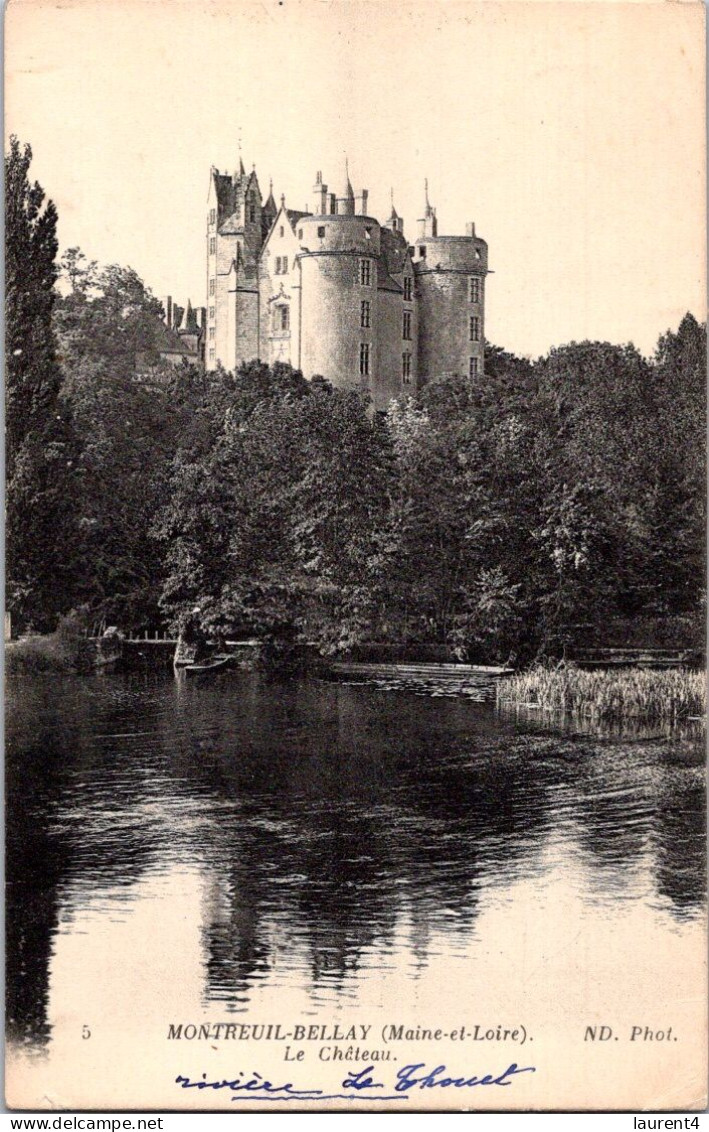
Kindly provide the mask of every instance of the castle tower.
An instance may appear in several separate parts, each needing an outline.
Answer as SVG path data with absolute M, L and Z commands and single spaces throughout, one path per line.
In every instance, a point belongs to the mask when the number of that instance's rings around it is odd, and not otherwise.
M 343 180 L 336 196 L 336 212 L 302 216 L 297 222 L 300 280 L 300 338 L 299 367 L 308 375 L 321 374 L 341 387 L 371 389 L 376 381 L 379 259 L 380 255 L 380 225 L 372 218 L 356 214 L 354 194 L 345 161 Z M 321 178 L 315 182 L 319 202 L 327 203 L 327 189 Z M 366 191 L 359 199 L 366 203 Z
M 207 208 L 207 336 L 205 350 L 206 369 L 213 370 L 219 361 L 228 369 L 235 369 L 241 362 L 258 356 L 258 262 L 264 239 L 264 221 L 261 194 L 255 169 L 247 175 L 242 159 L 233 175 L 223 174 L 213 167 L 211 171 Z
M 442 376 L 458 375 L 475 380 L 484 374 L 484 314 L 485 280 L 488 270 L 488 250 L 486 242 L 476 236 L 474 224 L 466 225 L 466 236 L 439 236 L 435 211 L 430 205 L 427 190 L 425 216 L 419 223 L 421 233 L 416 241 L 414 267 L 419 300 L 418 343 L 419 378 L 423 382 Z

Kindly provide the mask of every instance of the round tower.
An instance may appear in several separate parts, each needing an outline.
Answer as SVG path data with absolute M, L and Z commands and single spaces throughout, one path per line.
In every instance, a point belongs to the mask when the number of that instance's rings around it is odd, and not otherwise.
M 319 373 L 338 387 L 371 389 L 375 377 L 377 309 L 377 293 L 380 251 L 380 227 L 374 218 L 339 212 L 342 197 L 338 197 L 337 215 L 304 216 L 297 221 L 301 286 L 300 367 L 307 377 Z
M 419 303 L 418 363 L 420 381 L 424 382 L 437 377 L 457 375 L 475 380 L 484 374 L 484 321 L 485 279 L 488 272 L 488 248 L 485 241 L 477 237 L 473 223 L 466 225 L 466 236 L 438 236 L 435 210 L 431 208 L 426 192 L 425 216 L 419 223 L 421 231 L 414 248 L 414 266 Z

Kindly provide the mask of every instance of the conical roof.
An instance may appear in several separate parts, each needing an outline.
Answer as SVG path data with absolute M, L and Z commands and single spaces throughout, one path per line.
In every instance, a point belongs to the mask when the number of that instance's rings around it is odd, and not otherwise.
M 179 333 L 193 333 L 197 331 L 197 322 L 195 313 L 191 305 L 191 301 L 188 299 L 187 305 L 184 310 L 179 328 Z
M 400 218 L 395 208 L 394 202 L 393 191 L 393 187 L 391 190 L 391 213 L 389 218 L 387 222 L 388 225 L 392 225 L 396 222 L 398 222 Z
M 350 199 L 354 200 L 354 192 L 349 178 L 348 163 L 347 158 L 345 154 L 344 161 L 344 167 L 340 190 L 337 195 L 337 199 Z

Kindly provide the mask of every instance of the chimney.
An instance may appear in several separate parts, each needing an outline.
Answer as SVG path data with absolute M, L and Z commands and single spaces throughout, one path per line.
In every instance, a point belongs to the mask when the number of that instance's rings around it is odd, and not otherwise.
M 475 239 L 475 226 L 474 222 L 467 222 L 466 225 L 466 237 Z
M 328 202 L 327 185 L 322 183 L 322 171 L 316 172 L 316 182 L 313 188 L 314 200 L 314 211 L 316 215 L 323 215 L 327 214 L 328 208 Z

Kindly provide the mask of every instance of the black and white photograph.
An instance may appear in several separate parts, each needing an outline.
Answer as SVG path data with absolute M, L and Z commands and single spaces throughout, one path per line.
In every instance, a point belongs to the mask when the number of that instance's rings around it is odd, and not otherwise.
M 699 1112 L 707 1105 L 706 655 L 706 242 L 705 5 L 598 0 L 10 0 L 5 12 L 5 1104 L 9 1110 L 146 1114 L 164 1113 Z

